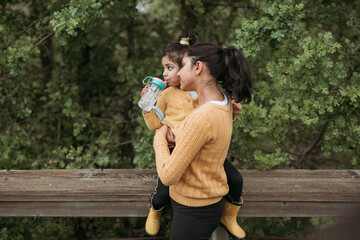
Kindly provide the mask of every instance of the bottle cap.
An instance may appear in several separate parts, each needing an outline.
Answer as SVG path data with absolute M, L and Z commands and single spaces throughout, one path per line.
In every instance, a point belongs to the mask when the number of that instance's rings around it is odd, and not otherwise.
M 167 82 L 155 77 L 152 77 L 152 83 L 154 83 L 160 86 L 161 89 L 164 89 L 166 87 L 167 83 Z

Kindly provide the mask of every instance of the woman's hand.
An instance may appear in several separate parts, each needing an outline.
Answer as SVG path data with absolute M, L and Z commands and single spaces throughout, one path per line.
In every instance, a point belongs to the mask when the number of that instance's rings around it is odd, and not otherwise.
M 168 143 L 168 147 L 171 148 L 175 147 L 175 137 L 171 129 L 172 128 L 169 128 L 165 123 L 164 125 L 156 130 L 155 129 L 155 133 L 160 132 L 166 132 L 166 139 Z
M 237 116 L 240 112 L 242 109 L 242 105 L 239 103 L 234 102 L 234 100 L 232 100 L 233 110 L 233 120 L 235 120 Z
M 155 133 L 161 132 L 165 132 L 167 135 L 168 129 L 168 127 L 165 123 L 163 126 L 155 130 Z

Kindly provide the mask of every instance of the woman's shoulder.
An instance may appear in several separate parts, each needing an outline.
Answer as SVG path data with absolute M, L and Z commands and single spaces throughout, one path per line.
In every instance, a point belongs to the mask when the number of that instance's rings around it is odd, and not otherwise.
M 193 112 L 194 115 L 201 115 L 201 116 L 205 121 L 205 119 L 210 122 L 217 121 L 220 119 L 223 119 L 222 115 L 228 116 L 232 112 L 231 107 L 231 102 L 228 102 L 226 107 L 219 104 L 209 102 L 204 104 Z

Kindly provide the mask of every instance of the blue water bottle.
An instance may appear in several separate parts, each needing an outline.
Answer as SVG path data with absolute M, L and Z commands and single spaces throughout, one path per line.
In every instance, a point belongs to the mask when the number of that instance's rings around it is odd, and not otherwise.
M 143 85 L 147 85 L 150 80 L 151 84 L 147 92 L 146 91 L 140 100 L 139 99 L 138 106 L 145 111 L 151 111 L 155 103 L 161 92 L 166 86 L 166 81 L 162 81 L 161 79 L 155 77 L 147 76 L 147 77 L 143 79 Z

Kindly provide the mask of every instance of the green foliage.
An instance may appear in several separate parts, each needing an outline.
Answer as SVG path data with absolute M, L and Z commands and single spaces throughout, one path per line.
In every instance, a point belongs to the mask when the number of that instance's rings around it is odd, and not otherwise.
M 195 8 L 193 9 L 200 14 L 204 14 L 205 10 L 203 6 L 203 1 L 199 0 L 185 0 L 185 4 L 190 6 Z
M 234 45 L 241 47 L 250 61 L 254 78 L 254 98 L 250 104 L 245 105 L 234 124 L 233 135 L 228 157 L 240 168 L 272 169 L 277 168 L 360 168 L 360 74 L 360 40 L 359 1 L 311 1 L 291 0 L 261 1 L 203 0 L 169 1 L 161 0 L 147 1 L 73 0 L 48 1 L 36 0 L 29 1 L 12 0 L 0 2 L 0 169 L 155 168 L 152 146 L 153 133 L 146 128 L 137 104 L 140 97 L 141 81 L 146 75 L 161 76 L 160 54 L 162 50 L 182 32 L 193 32 L 198 38 L 198 42 L 209 41 L 223 46 Z M 87 238 L 143 236 L 143 219 L 77 219 L 9 218 L 0 220 L 0 239 L 41 239 L 45 236 L 66 239 L 84 239 L 82 234 L 73 229 L 85 229 Z M 302 229 L 312 229 L 325 223 L 306 219 L 247 219 L 242 224 L 249 233 L 277 236 L 304 236 Z M 259 225 L 267 226 L 261 229 L 255 227 Z M 168 235 L 168 228 L 163 233 Z
M 300 25 L 302 17 L 304 19 L 303 3 L 297 3 L 291 0 L 287 0 L 285 1 L 274 1 L 270 4 L 266 4 L 261 7 L 261 17 L 256 16 L 256 19 L 243 19 L 241 28 L 237 29 L 236 31 L 238 38 L 238 46 L 243 49 L 245 56 L 256 56 L 256 53 L 262 49 L 276 44 L 286 38 L 288 38 L 297 41 L 299 36 L 303 33 L 304 29 Z
M 136 154 L 133 161 L 135 165 L 139 168 L 154 168 L 156 167 L 155 160 L 155 154 L 153 150 L 153 139 L 154 133 L 146 129 L 147 128 L 142 119 L 137 119 L 143 123 L 138 127 L 136 129 L 136 133 L 138 134 L 139 138 L 135 145 L 134 144 L 134 149 Z
M 25 240 L 29 239 L 46 240 L 52 239 L 57 240 L 82 239 L 97 238 L 95 239 L 112 238 L 121 236 L 138 237 L 143 235 L 143 226 L 145 223 L 145 219 L 131 218 L 47 218 L 42 217 L 42 218 L 35 217 L 33 218 L 0 218 L 0 240 Z M 101 228 L 97 227 L 101 224 Z
M 252 18 L 244 20 L 241 28 L 237 30 L 237 44 L 252 61 L 255 78 L 255 86 L 254 103 L 245 107 L 239 118 L 239 123 L 235 124 L 234 145 L 239 146 L 244 146 L 239 154 L 244 156 L 244 160 L 253 167 L 270 169 L 276 167 L 293 166 L 298 168 L 311 167 L 318 165 L 326 165 L 329 156 L 334 156 L 338 153 L 349 153 L 357 160 L 360 155 L 358 130 L 359 126 L 359 102 L 358 98 L 360 83 L 357 72 L 359 65 L 359 53 L 345 33 L 360 32 L 355 28 L 344 29 L 342 38 L 337 40 L 331 32 L 326 29 L 315 32 L 304 27 L 307 20 L 306 11 L 303 4 L 295 1 L 275 1 L 268 5 L 264 5 L 259 13 Z M 248 144 L 254 143 L 251 148 L 250 152 Z M 352 161 L 346 158 L 341 161 Z
M 103 16 L 103 11 L 102 6 L 109 4 L 113 5 L 113 1 L 104 1 L 88 0 L 90 1 L 82 0 L 78 0 L 74 1 L 70 1 L 69 6 L 53 13 L 52 19 L 50 21 L 50 25 L 54 32 L 55 32 L 55 36 L 59 36 L 63 31 L 70 36 L 75 36 L 77 35 L 76 31 L 78 28 L 85 31 L 86 23 L 90 21 L 94 18 Z

